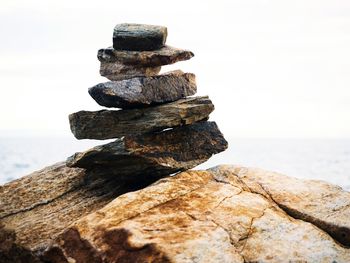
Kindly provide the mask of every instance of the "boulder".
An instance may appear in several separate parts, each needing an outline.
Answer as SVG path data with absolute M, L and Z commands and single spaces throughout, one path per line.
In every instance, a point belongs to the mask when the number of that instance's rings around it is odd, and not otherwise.
M 67 165 L 71 167 L 76 167 L 85 168 L 90 170 L 99 169 L 108 169 L 117 176 L 121 178 L 128 178 L 138 176 L 165 176 L 174 173 L 192 168 L 206 161 L 214 154 L 224 151 L 227 147 L 227 143 L 217 126 L 214 122 L 200 122 L 191 125 L 187 125 L 167 130 L 157 133 L 152 133 L 133 136 L 129 135 L 110 143 L 95 147 L 87 151 L 75 154 L 67 160 Z
M 65 163 L 58 163 L 19 179 L 0 186 L 0 263 L 40 263 L 39 257 L 52 241 L 72 223 L 82 217 L 101 208 L 121 194 L 142 188 L 155 181 L 156 177 L 146 177 L 131 181 L 123 180 L 111 175 L 105 169 L 90 171 L 78 168 L 68 168 Z
M 252 192 L 258 192 L 263 194 L 268 198 L 270 198 L 287 213 L 294 218 L 300 219 L 311 223 L 328 233 L 339 242 L 346 246 L 350 247 L 350 192 L 343 191 L 341 187 L 327 183 L 323 181 L 313 180 L 304 180 L 291 177 L 272 172 L 268 172 L 261 169 L 245 168 L 229 166 L 220 166 L 220 173 L 227 171 L 234 173 L 245 182 Z
M 100 69 L 100 75 L 105 77 L 113 81 L 122 80 L 140 76 L 152 76 L 156 75 L 160 72 L 161 68 L 162 67 L 136 67 L 116 62 L 111 63 L 109 62 L 101 62 Z
M 289 214 L 281 207 L 261 188 L 258 192 L 250 188 L 251 180 L 236 174 L 247 169 L 242 167 L 226 168 L 219 167 L 210 171 L 188 171 L 160 180 L 146 188 L 120 196 L 99 210 L 79 219 L 62 233 L 45 253 L 43 258 L 49 262 L 74 262 L 79 263 L 92 262 L 207 262 L 339 262 L 350 262 L 350 249 L 342 246 L 328 234 L 311 222 L 296 218 Z M 297 181 L 295 192 L 300 185 L 311 185 L 322 193 L 325 189 L 313 181 Z M 284 178 L 289 183 L 289 179 L 280 175 L 275 182 L 278 186 Z M 327 209 L 325 203 L 319 202 L 318 206 L 321 211 Z M 258 172 L 268 178 L 273 174 L 259 170 Z M 332 191 L 343 192 L 339 188 L 330 187 L 326 192 Z M 248 170 L 252 177 L 256 170 Z M 308 197 L 304 196 L 304 202 L 308 202 Z M 333 199 L 333 204 L 337 205 L 337 199 Z M 343 191 L 346 196 L 350 194 Z M 286 195 L 286 200 L 291 197 Z M 294 186 L 289 184 L 290 189 Z
M 188 96 L 194 95 L 197 90 L 195 79 L 195 75 L 191 73 L 184 73 L 179 70 L 152 77 L 137 77 L 130 79 L 118 81 L 112 81 L 99 84 L 89 89 L 89 93 L 91 96 L 99 105 L 107 107 L 113 107 L 126 109 L 130 108 L 141 107 L 175 101 Z
M 177 62 L 191 59 L 194 55 L 192 51 L 177 48 L 165 45 L 167 46 L 162 47 L 159 49 L 151 51 L 136 51 L 116 50 L 110 47 L 104 49 L 100 49 L 97 56 L 100 62 L 107 63 L 117 63 L 122 64 L 126 66 L 141 67 L 159 67 L 163 65 L 167 65 L 172 64 Z
M 163 26 L 159 26 L 142 24 L 137 24 L 123 23 L 115 26 L 113 34 L 113 48 L 117 50 L 153 50 L 158 49 L 164 45 L 166 41 L 167 35 L 167 28 Z
M 73 134 L 78 139 L 96 139 L 101 140 L 105 139 L 118 138 L 127 135 L 132 135 L 150 132 L 160 131 L 164 129 L 178 126 L 191 124 L 208 118 L 209 114 L 214 110 L 214 106 L 208 97 L 194 97 L 179 100 L 174 102 L 151 107 L 126 110 L 112 110 L 90 111 L 80 111 L 69 115 L 70 126 Z

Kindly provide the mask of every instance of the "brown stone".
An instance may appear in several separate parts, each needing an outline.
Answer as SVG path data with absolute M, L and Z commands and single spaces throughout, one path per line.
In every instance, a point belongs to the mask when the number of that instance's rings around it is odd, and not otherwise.
M 183 49 L 176 48 L 169 46 L 165 46 L 157 50 L 151 51 L 134 51 L 116 50 L 110 47 L 104 49 L 100 49 L 97 56 L 100 62 L 107 63 L 114 63 L 121 64 L 126 66 L 141 67 L 159 67 L 163 65 L 167 65 L 172 64 L 177 62 L 191 59 L 195 55 L 191 51 Z
M 86 215 L 101 208 L 116 197 L 126 192 L 142 188 L 154 181 L 155 177 L 138 177 L 138 181 L 119 181 L 118 177 L 112 176 L 104 169 L 87 172 L 83 169 L 66 167 L 65 163 L 58 163 L 19 179 L 6 184 L 0 187 L 0 263 L 34 263 L 41 262 L 37 257 L 50 243 L 54 239 L 73 222 Z M 64 257 L 55 253 L 56 259 Z
M 144 189 L 120 196 L 101 209 L 78 220 L 57 238 L 52 248 L 47 251 L 50 261 L 55 263 L 53 255 L 60 254 L 75 262 L 89 262 L 86 255 L 98 262 L 210 262 L 346 262 L 350 262 L 350 249 L 342 246 L 324 231 L 311 223 L 295 218 L 288 214 L 264 192 L 256 192 L 249 188 L 250 179 L 246 183 L 245 178 L 237 175 L 243 168 L 228 169 L 219 167 L 211 171 L 188 171 L 159 181 Z M 321 210 L 325 209 L 324 204 L 319 201 L 318 206 Z M 264 176 L 269 177 L 271 173 L 265 172 Z M 313 181 L 303 182 L 313 185 Z M 341 189 L 332 189 L 338 193 Z M 255 170 L 250 170 L 252 177 Z M 338 203 L 334 198 L 333 203 Z M 324 191 L 322 186 L 319 190 Z
M 194 95 L 197 90 L 195 80 L 195 75 L 191 73 L 184 73 L 179 70 L 152 77 L 136 77 L 131 79 L 101 83 L 89 89 L 89 93 L 92 97 L 99 105 L 107 107 L 113 107 L 127 109 L 138 107 L 143 107 L 151 105 L 165 103 L 175 101 L 188 96 Z
M 214 122 L 199 122 L 191 125 L 187 125 L 156 133 L 143 134 L 135 136 L 129 135 L 110 143 L 95 147 L 87 151 L 75 154 L 67 160 L 67 166 L 86 168 L 90 170 L 97 169 L 108 169 L 117 176 L 121 178 L 127 178 L 139 176 L 165 176 L 174 173 L 192 168 L 206 161 L 214 154 L 224 151 L 227 147 L 227 143 L 217 126 Z
M 101 62 L 100 69 L 100 74 L 110 80 L 115 81 L 133 78 L 135 77 L 144 76 L 148 77 L 157 75 L 160 71 L 162 67 L 137 67 L 126 65 L 119 63 L 115 62 L 111 63 L 107 62 Z
M 344 245 L 350 247 L 350 193 L 337 186 L 323 181 L 313 180 L 306 180 L 298 179 L 272 172 L 268 172 L 261 169 L 246 168 L 229 166 L 220 166 L 220 172 L 227 170 L 235 173 L 239 178 L 243 179 L 252 191 L 264 193 L 268 197 L 272 199 L 286 212 L 291 216 L 311 223 L 328 233 L 335 239 Z
M 80 111 L 69 115 L 70 126 L 73 134 L 78 139 L 96 139 L 101 140 L 105 139 L 118 138 L 127 135 L 132 135 L 160 131 L 164 129 L 178 126 L 191 124 L 208 118 L 209 114 L 214 110 L 214 106 L 208 97 L 194 97 L 179 100 L 174 102 L 151 107 L 135 109 L 125 110 Z

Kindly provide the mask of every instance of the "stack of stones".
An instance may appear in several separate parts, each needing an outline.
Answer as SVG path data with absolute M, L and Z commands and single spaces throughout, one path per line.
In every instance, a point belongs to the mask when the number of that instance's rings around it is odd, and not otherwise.
M 193 95 L 197 92 L 195 75 L 178 70 L 158 75 L 162 65 L 171 64 L 192 58 L 194 54 L 187 50 L 175 48 L 165 45 L 167 34 L 167 28 L 162 26 L 134 24 L 119 24 L 114 28 L 113 41 L 113 47 L 98 50 L 98 58 L 101 63 L 100 74 L 111 81 L 99 84 L 89 89 L 89 94 L 99 105 L 110 108 L 119 108 L 119 110 L 81 111 L 71 114 L 69 119 L 72 132 L 77 139 L 117 139 L 114 141 L 71 156 L 67 161 L 67 166 L 84 168 L 88 170 L 101 171 L 125 179 L 137 177 L 157 178 L 192 168 L 204 162 L 214 154 L 224 151 L 227 147 L 227 143 L 217 126 L 215 122 L 208 122 L 209 115 L 214 109 L 212 102 L 207 96 L 197 97 L 187 97 Z

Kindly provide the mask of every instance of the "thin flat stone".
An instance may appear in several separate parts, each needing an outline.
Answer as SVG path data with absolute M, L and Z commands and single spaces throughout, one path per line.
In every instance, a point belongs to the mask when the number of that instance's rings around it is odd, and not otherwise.
M 133 136 L 126 136 L 113 142 L 103 145 L 95 147 L 85 152 L 77 153 L 66 160 L 69 167 L 76 167 L 85 168 L 89 170 L 102 168 L 107 169 L 121 178 L 140 175 L 141 176 L 163 176 L 192 168 L 204 162 L 214 154 L 224 151 L 227 147 L 227 143 L 217 126 L 215 122 L 199 122 L 191 125 L 187 125 L 167 130 L 157 133 L 150 133 Z
M 106 63 L 119 63 L 125 65 L 131 65 L 135 67 L 155 67 L 172 64 L 177 62 L 191 59 L 195 55 L 191 51 L 183 49 L 176 48 L 169 46 L 164 46 L 157 50 L 151 51 L 134 51 L 116 50 L 111 47 L 104 49 L 100 49 L 97 56 L 100 61 Z
M 207 96 L 203 97 L 196 97 L 183 99 L 170 103 L 144 108 L 125 110 L 112 110 L 90 111 L 80 111 L 69 115 L 70 126 L 72 132 L 77 139 L 97 139 L 99 140 L 117 138 L 127 135 L 132 135 L 150 132 L 156 132 L 161 130 L 178 126 L 191 124 L 208 118 L 209 114 L 214 110 L 214 106 L 209 98 Z
M 154 76 L 158 74 L 160 72 L 161 68 L 160 66 L 154 67 L 138 67 L 127 65 L 121 64 L 123 63 L 113 62 L 114 63 L 106 62 L 101 62 L 100 67 L 100 75 L 105 77 L 109 79 L 110 80 L 115 81 L 133 78 L 133 77 L 144 76 Z
M 107 107 L 113 107 L 126 109 L 128 108 L 143 107 L 155 104 L 165 103 L 175 101 L 188 96 L 194 95 L 197 90 L 195 79 L 195 75 L 191 73 L 184 73 L 179 70 L 178 71 L 174 71 L 164 74 L 151 77 L 136 77 L 131 79 L 101 83 L 89 89 L 89 93 L 91 96 L 99 105 Z
M 122 24 L 117 24 L 114 29 L 113 36 L 113 45 L 114 49 L 121 50 L 153 50 L 157 49 L 161 47 L 165 44 L 167 36 L 167 28 L 163 26 L 150 25 L 142 24 L 136 24 L 124 23 Z

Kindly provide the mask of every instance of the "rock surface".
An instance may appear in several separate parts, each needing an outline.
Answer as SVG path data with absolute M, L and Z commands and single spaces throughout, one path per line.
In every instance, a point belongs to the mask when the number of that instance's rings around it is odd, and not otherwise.
M 135 24 L 123 23 L 115 26 L 113 34 L 113 48 L 117 50 L 153 50 L 158 49 L 164 45 L 166 41 L 167 35 L 167 28 L 163 26 L 159 26 L 142 24 Z
M 208 97 L 194 97 L 179 100 L 174 102 L 156 106 L 138 109 L 122 110 L 80 111 L 69 115 L 70 126 L 73 134 L 78 139 L 96 139 L 101 140 L 105 139 L 118 138 L 127 135 L 131 135 L 159 131 L 168 128 L 184 125 L 191 124 L 208 118 L 209 114 L 214 110 L 214 106 Z
M 101 62 L 100 69 L 100 75 L 105 77 L 113 81 L 122 80 L 140 76 L 153 76 L 157 75 L 160 71 L 162 67 L 137 67 L 121 64 L 123 63 L 112 62 L 114 63 L 106 62 Z
M 119 81 L 107 82 L 99 84 L 89 89 L 89 93 L 94 100 L 100 105 L 105 107 L 128 108 L 143 107 L 155 104 L 158 104 L 175 101 L 188 96 L 194 95 L 197 90 L 195 79 L 195 75 L 191 73 L 184 73 L 179 70 L 152 77 L 140 77 Z
M 64 163 L 58 163 L 7 184 L 0 186 L 0 263 L 27 263 L 40 262 L 37 256 L 48 247 L 50 242 L 73 222 L 82 217 L 101 208 L 121 194 L 145 187 L 156 179 L 151 177 L 138 178 L 132 182 L 126 181 L 118 181 L 119 177 L 111 176 L 105 169 L 86 172 L 84 169 L 67 167 Z
M 163 179 L 144 189 L 120 196 L 101 209 L 80 219 L 67 229 L 45 253 L 45 258 L 51 262 L 74 262 L 78 263 L 95 262 L 238 262 L 350 262 L 350 249 L 341 246 L 325 232 L 312 224 L 292 217 L 274 202 L 266 192 L 258 193 L 249 189 L 250 178 L 247 183 L 244 177 L 236 175 L 246 168 L 219 168 L 208 171 L 187 171 L 170 178 Z M 300 184 L 315 184 L 311 181 L 305 181 Z M 324 210 L 323 202 L 317 205 Z M 265 172 L 264 176 L 269 177 L 271 173 Z M 281 175 L 278 180 L 285 179 Z M 342 191 L 334 188 L 336 192 Z
M 226 169 L 233 172 L 243 179 L 252 191 L 264 193 L 269 197 L 291 216 L 311 223 L 328 233 L 339 242 L 346 246 L 350 247 L 350 193 L 342 190 L 340 187 L 322 181 L 312 180 L 302 180 L 282 175 L 277 173 L 269 172 L 259 169 L 246 169 L 227 166 Z M 221 171 L 225 171 L 225 166 L 221 166 Z
M 227 143 L 217 126 L 214 122 L 201 122 L 190 125 L 187 125 L 168 130 L 163 131 L 159 133 L 152 133 L 135 136 L 126 136 L 113 142 L 103 145 L 95 147 L 87 151 L 81 153 L 77 153 L 67 160 L 67 166 L 85 168 L 90 170 L 97 169 L 106 169 L 110 168 L 110 172 L 121 178 L 129 178 L 132 176 L 165 176 L 174 173 L 192 168 L 206 161 L 214 154 L 224 151 L 227 147 Z
M 163 65 L 173 64 L 177 62 L 191 59 L 194 55 L 192 51 L 172 47 L 170 46 L 165 46 L 157 50 L 151 51 L 134 51 L 116 50 L 111 47 L 104 49 L 100 49 L 97 56 L 100 61 L 106 63 L 117 63 L 122 64 L 126 66 L 141 67 L 159 67 Z

